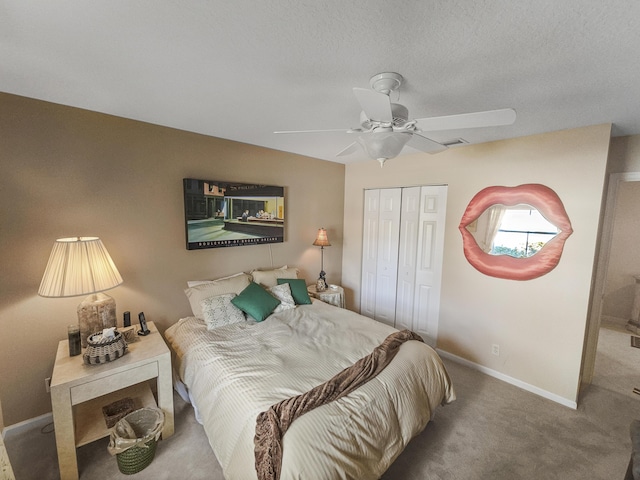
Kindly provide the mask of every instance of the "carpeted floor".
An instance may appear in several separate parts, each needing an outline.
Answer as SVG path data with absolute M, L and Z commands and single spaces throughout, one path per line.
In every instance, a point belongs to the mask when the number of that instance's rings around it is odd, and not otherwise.
M 584 479 L 623 480 L 630 454 L 629 423 L 636 418 L 640 418 L 640 398 L 630 392 L 634 385 L 640 386 L 640 378 L 616 355 L 599 353 L 594 384 L 584 393 L 577 410 L 570 409 L 450 361 L 444 361 L 456 388 L 458 398 L 454 403 L 438 409 L 433 420 L 422 433 L 413 440 L 384 476 L 383 480 L 447 480 Z M 78 451 L 81 479 L 196 479 L 223 480 L 222 471 L 211 450 L 202 428 L 194 419 L 191 407 L 175 395 L 176 419 L 176 434 L 167 440 L 159 442 L 156 456 L 151 465 L 137 475 L 125 476 L 118 471 L 116 460 L 106 452 L 107 439 L 81 447 Z M 51 480 L 59 479 L 54 436 L 49 426 L 37 426 L 18 435 L 8 435 L 5 440 L 17 480 Z M 601 334 L 603 348 L 617 348 L 624 343 L 624 354 L 632 360 L 639 360 L 640 350 L 629 347 L 629 332 Z
M 640 331 L 629 331 L 624 324 L 604 321 L 600 330 L 598 344 L 598 351 L 594 373 L 593 384 L 609 390 L 627 395 L 636 398 L 640 403 L 640 396 L 632 392 L 634 387 L 640 388 L 640 372 L 638 368 L 640 364 L 640 348 L 631 347 L 631 336 L 640 336 Z

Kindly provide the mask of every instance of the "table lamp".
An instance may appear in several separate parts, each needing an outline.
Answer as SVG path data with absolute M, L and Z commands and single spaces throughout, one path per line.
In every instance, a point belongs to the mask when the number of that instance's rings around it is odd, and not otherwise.
M 320 228 L 318 231 L 317 237 L 313 243 L 314 246 L 321 246 L 321 270 L 316 286 L 317 291 L 322 291 L 327 288 L 326 275 L 323 265 L 323 251 L 325 246 L 331 246 L 328 239 L 326 229 Z
M 55 242 L 38 291 L 39 296 L 59 298 L 86 295 L 90 295 L 79 304 L 77 311 L 82 347 L 87 347 L 87 337 L 103 329 L 116 326 L 116 309 L 115 300 L 102 292 L 122 284 L 123 280 L 105 247 L 98 237 L 72 237 L 59 239 Z

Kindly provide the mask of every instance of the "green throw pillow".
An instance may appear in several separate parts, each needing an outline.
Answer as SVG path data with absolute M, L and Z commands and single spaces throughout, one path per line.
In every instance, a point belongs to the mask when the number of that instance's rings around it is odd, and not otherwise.
M 306 281 L 303 279 L 294 279 L 278 278 L 277 281 L 279 285 L 285 283 L 289 283 L 292 295 L 296 304 L 298 305 L 305 304 L 310 304 L 312 303 L 307 290 Z
M 251 282 L 243 291 L 231 300 L 231 303 L 252 317 L 259 322 L 268 317 L 281 302 L 264 289 L 254 282 Z

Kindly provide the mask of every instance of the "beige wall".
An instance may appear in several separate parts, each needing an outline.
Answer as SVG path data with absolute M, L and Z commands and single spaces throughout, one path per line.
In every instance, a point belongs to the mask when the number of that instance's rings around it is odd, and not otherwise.
M 345 183 L 345 214 L 343 256 L 343 285 L 349 291 L 348 302 L 350 308 L 359 308 L 363 193 L 365 188 L 437 184 L 448 184 L 447 210 L 438 347 L 446 351 L 571 403 L 577 400 L 581 362 L 601 201 L 610 136 L 610 125 L 602 125 L 473 146 L 454 148 L 437 155 L 418 154 L 389 160 L 382 169 L 374 161 L 347 165 Z M 482 188 L 493 185 L 515 186 L 524 183 L 542 183 L 555 190 L 562 200 L 572 223 L 574 233 L 567 241 L 562 259 L 556 269 L 541 278 L 522 282 L 497 279 L 480 274 L 464 258 L 458 225 L 468 202 Z M 500 345 L 500 356 L 491 355 L 491 344 Z
M 324 252 L 328 282 L 341 282 L 344 165 L 318 160 L 0 93 L 0 203 L 1 207 L 0 260 L 0 400 L 7 426 L 51 411 L 50 398 L 45 392 L 44 379 L 51 375 L 57 345 L 66 335 L 66 325 L 77 322 L 75 311 L 82 298 L 52 299 L 37 297 L 37 291 L 54 239 L 66 236 L 100 236 L 124 278 L 124 284 L 107 292 L 116 299 L 119 322 L 125 309 L 131 311 L 134 319 L 140 310 L 162 330 L 190 311 L 183 289 L 186 280 L 217 277 L 264 266 L 288 264 L 297 266 L 311 284 L 320 271 L 320 250 L 312 246 L 318 227 L 326 226 L 332 246 Z M 182 179 L 187 177 L 285 186 L 287 220 L 285 243 L 192 251 L 185 249 Z
M 611 139 L 610 158 L 610 162 L 608 168 L 608 173 L 640 172 L 640 135 L 618 137 Z

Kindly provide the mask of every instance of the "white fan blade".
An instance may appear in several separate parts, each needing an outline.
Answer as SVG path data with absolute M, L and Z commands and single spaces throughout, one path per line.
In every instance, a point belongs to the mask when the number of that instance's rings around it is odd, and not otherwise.
M 272 133 L 277 134 L 286 134 L 307 133 L 313 133 L 334 132 L 338 132 L 351 133 L 351 130 L 345 129 L 328 129 L 324 130 L 309 130 L 287 131 L 275 131 Z
M 504 109 L 454 115 L 417 119 L 417 127 L 423 132 L 485 127 L 496 126 L 509 125 L 514 123 L 516 118 L 516 110 L 510 109 Z
M 359 88 L 353 88 L 353 91 L 364 112 L 368 119 L 380 122 L 390 123 L 393 119 L 391 105 L 388 95 L 374 91 L 374 90 Z
M 354 142 L 336 154 L 336 158 L 338 156 L 345 156 L 355 152 L 358 148 L 358 146 L 359 146 L 357 142 Z
M 444 145 L 429 139 L 414 132 L 412 136 L 407 145 L 418 150 L 428 153 L 437 153 L 447 149 L 448 147 Z

